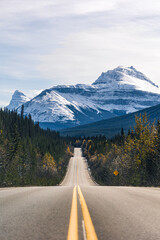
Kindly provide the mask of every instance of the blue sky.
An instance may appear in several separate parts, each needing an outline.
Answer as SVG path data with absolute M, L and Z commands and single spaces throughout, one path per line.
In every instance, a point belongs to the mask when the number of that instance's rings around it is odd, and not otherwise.
M 145 74 L 153 81 L 160 86 L 160 1 L 156 0 L 152 1 L 148 0 L 83 0 L 18 0 L 1 0 L 0 3 L 0 100 L 0 106 L 4 106 L 8 104 L 13 92 L 17 89 L 22 91 L 29 96 L 33 96 L 40 91 L 58 84 L 68 84 L 85 83 L 90 84 L 97 79 L 102 72 L 112 69 L 120 65 L 127 66 L 132 65 Z

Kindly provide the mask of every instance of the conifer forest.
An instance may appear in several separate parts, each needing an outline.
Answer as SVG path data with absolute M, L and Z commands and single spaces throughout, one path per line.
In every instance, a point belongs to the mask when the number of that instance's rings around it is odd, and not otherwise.
M 38 123 L 35 124 L 31 118 L 31 115 L 23 117 L 23 108 L 22 106 L 21 115 L 18 115 L 16 111 L 0 110 L 0 186 L 14 186 L 37 185 L 55 185 L 59 183 L 63 178 L 65 174 L 69 159 L 72 154 L 70 150 L 69 142 L 65 139 L 61 138 L 57 132 L 48 130 L 44 130 L 40 128 Z

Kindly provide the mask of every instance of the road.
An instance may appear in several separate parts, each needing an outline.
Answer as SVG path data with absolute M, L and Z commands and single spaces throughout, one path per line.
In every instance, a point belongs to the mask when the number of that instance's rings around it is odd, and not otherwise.
M 66 176 L 60 186 L 48 187 L 0 188 L 0 240 L 59 240 L 63 239 L 76 240 L 86 239 L 115 240 L 152 240 L 156 240 L 160 239 L 160 189 L 156 188 L 122 187 L 104 187 L 96 185 L 91 179 L 88 173 L 85 160 L 81 157 L 81 149 L 75 148 L 74 157 L 71 158 Z

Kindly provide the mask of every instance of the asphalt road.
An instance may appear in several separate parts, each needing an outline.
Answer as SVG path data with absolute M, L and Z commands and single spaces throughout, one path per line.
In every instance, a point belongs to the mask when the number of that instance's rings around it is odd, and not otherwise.
M 73 239 L 81 239 L 122 240 L 156 240 L 160 239 L 160 189 L 156 188 L 122 187 L 102 187 L 95 184 L 91 179 L 88 173 L 85 161 L 81 156 L 81 150 L 76 148 L 74 156 L 70 161 L 65 179 L 60 186 L 48 187 L 0 188 L 0 240 L 50 240 Z M 77 233 L 74 232 L 76 224 L 77 217 L 78 226 Z M 94 235 L 89 235 L 88 230 L 95 231 Z M 69 229 L 73 236 L 69 237 Z M 85 201 L 88 208 L 87 210 L 84 201 Z M 74 236 L 77 234 L 79 238 Z

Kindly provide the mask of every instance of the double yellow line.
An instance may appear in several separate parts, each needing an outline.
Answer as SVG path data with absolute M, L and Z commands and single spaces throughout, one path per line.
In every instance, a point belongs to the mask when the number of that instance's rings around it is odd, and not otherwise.
M 86 234 L 87 240 L 98 240 L 93 224 L 88 208 L 85 200 L 79 185 L 78 186 L 78 192 L 80 200 L 82 211 L 85 227 Z M 75 185 L 73 192 L 72 204 L 70 218 L 67 240 L 78 240 L 78 218 L 77 201 L 77 193 L 76 189 L 77 187 Z

